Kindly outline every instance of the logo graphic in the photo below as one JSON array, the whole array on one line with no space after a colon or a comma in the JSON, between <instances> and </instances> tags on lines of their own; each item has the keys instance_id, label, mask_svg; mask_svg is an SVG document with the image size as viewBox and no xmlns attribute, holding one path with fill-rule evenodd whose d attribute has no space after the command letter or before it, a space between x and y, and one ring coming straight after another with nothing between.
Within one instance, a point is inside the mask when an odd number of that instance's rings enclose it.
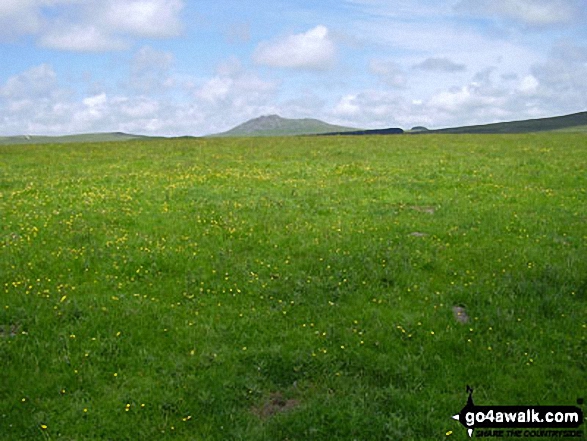
<instances>
[{"instance_id":1,"label":"logo graphic","mask_svg":"<svg viewBox=\"0 0 587 441\"><path fill-rule=\"evenodd\" d=\"M583 410L576 406L478 406L474 404L472 396L473 389L467 385L468 398L467 403L460 412L452 417L463 425L467 430L469 437L472 437L474 430L480 429L478 436L493 437L521 436L528 437L559 437L563 436L576 437L582 437L582 431L576 430L568 430L564 433L557 430L527 430L523 431L518 429L576 429L584 422ZM582 404L584 400L578 400L578 404Z\"/></svg>"}]
</instances>

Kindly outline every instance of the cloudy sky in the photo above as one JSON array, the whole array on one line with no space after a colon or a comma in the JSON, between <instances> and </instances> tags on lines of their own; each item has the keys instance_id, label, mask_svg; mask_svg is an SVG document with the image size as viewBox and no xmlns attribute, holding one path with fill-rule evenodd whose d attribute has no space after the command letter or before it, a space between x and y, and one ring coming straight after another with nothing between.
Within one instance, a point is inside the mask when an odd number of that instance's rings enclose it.
<instances>
[{"instance_id":1,"label":"cloudy sky","mask_svg":"<svg viewBox=\"0 0 587 441\"><path fill-rule=\"evenodd\" d=\"M275 113L288 118L314 117L333 123L365 128L426 126L434 128L566 114L587 110L587 8L584 0L251 0L0 0L0 135L125 131L140 134L177 135L201 135L223 131L252 118Z\"/></svg>"}]
</instances>

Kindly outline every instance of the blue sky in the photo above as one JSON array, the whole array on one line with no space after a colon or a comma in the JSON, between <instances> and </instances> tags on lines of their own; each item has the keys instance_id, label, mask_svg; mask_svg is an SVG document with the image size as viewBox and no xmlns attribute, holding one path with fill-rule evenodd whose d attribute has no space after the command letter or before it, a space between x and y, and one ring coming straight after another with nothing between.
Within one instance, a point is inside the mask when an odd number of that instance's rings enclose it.
<instances>
[{"instance_id":1,"label":"blue sky","mask_svg":"<svg viewBox=\"0 0 587 441\"><path fill-rule=\"evenodd\" d=\"M587 110L587 17L585 0L330 0L319 1L155 0L1 0L0 15L0 135L29 134L58 134L119 131L156 135L202 135L223 131L259 115L276 114L291 118L314 117L333 123L365 128L426 126L433 128L558 115Z\"/></svg>"}]
</instances>

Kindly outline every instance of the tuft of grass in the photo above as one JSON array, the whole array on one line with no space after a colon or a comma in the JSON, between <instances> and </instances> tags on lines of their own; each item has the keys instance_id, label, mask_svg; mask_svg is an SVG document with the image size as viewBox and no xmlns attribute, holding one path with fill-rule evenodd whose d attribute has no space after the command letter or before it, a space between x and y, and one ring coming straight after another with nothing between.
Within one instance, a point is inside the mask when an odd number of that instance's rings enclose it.
<instances>
[{"instance_id":1,"label":"tuft of grass","mask_svg":"<svg viewBox=\"0 0 587 441\"><path fill-rule=\"evenodd\" d=\"M477 404L573 404L586 388L587 339L587 141L580 133L502 136L427 136L166 140L33 146L0 146L0 369L0 422L5 439L287 439L291 440L354 439L439 440L452 430L454 439L466 439L465 431L450 417L464 406L467 385L474 387ZM467 312L467 323L454 319L455 305Z\"/></svg>"}]
</instances>

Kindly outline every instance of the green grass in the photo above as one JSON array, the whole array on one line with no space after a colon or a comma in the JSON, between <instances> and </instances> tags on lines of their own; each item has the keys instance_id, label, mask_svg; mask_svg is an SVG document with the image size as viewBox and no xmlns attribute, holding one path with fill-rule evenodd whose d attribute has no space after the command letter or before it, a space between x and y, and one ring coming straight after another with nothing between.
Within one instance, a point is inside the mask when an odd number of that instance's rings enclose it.
<instances>
[{"instance_id":1,"label":"green grass","mask_svg":"<svg viewBox=\"0 0 587 441\"><path fill-rule=\"evenodd\" d=\"M587 137L577 134L504 136L425 136L163 140L116 143L0 147L0 421L1 439L108 440L421 440L468 439L464 429L450 417L466 404L466 385L473 386L477 405L573 404L587 392ZM464 305L471 321L463 325L453 318L452 306Z\"/></svg>"},{"instance_id":2,"label":"green grass","mask_svg":"<svg viewBox=\"0 0 587 441\"><path fill-rule=\"evenodd\" d=\"M560 129L556 130L556 132L575 133L575 132L582 133L586 133L587 131L587 125L580 125L582 126L577 126Z\"/></svg>"}]
</instances>

